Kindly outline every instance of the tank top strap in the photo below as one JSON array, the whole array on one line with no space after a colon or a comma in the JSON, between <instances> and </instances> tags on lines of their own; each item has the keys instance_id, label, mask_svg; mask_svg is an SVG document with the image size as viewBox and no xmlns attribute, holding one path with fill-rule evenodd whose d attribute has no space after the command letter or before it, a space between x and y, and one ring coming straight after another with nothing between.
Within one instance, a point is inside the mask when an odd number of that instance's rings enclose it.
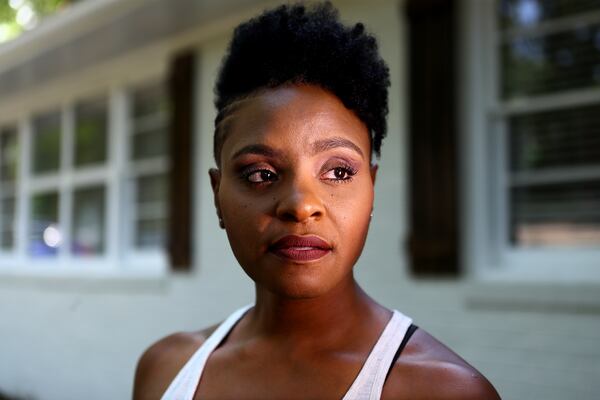
<instances>
[{"instance_id":1,"label":"tank top strap","mask_svg":"<svg viewBox=\"0 0 600 400\"><path fill-rule=\"evenodd\" d=\"M249 304L239 309L233 313L225 320L217 328L201 346L195 352L180 371L161 398L163 400L192 400L196 391L201 376L206 363L210 355L223 340L234 326L241 318L254 304Z\"/></svg>"},{"instance_id":2,"label":"tank top strap","mask_svg":"<svg viewBox=\"0 0 600 400\"><path fill-rule=\"evenodd\" d=\"M409 328L413 320L394 309L392 317L384 329L378 340L372 349L363 366L350 388L342 400L379 400L382 392L384 383L388 372L392 366L393 359Z\"/></svg>"}]
</instances>

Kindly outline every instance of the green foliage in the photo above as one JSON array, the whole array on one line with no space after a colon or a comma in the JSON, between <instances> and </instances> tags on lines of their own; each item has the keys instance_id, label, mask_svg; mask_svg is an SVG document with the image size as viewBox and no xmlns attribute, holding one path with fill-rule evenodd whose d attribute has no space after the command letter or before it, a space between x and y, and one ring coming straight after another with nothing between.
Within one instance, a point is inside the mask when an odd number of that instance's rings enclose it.
<instances>
[{"instance_id":1,"label":"green foliage","mask_svg":"<svg viewBox=\"0 0 600 400\"><path fill-rule=\"evenodd\" d=\"M3 23L10 22L14 22L16 17L16 11L10 7L9 2L8 0L0 0L0 24Z\"/></svg>"},{"instance_id":2,"label":"green foliage","mask_svg":"<svg viewBox=\"0 0 600 400\"><path fill-rule=\"evenodd\" d=\"M33 9L38 17L43 17L51 14L55 12L63 6L71 2L68 0L29 0L30 4L32 5Z\"/></svg>"},{"instance_id":3,"label":"green foliage","mask_svg":"<svg viewBox=\"0 0 600 400\"><path fill-rule=\"evenodd\" d=\"M12 8L9 0L0 0L0 43L4 41L9 40L19 35L26 29L25 26L21 25L17 19L18 11ZM81 0L23 0L20 7L29 6L33 12L36 20L38 21L45 17L58 11L69 4L74 3Z\"/></svg>"}]
</instances>

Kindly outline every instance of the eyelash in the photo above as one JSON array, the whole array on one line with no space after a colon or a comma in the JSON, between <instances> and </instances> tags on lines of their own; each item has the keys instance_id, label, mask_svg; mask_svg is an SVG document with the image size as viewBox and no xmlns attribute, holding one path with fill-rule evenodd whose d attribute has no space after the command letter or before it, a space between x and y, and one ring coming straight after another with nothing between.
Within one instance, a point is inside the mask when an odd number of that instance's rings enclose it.
<instances>
[{"instance_id":1,"label":"eyelash","mask_svg":"<svg viewBox=\"0 0 600 400\"><path fill-rule=\"evenodd\" d=\"M325 178L329 181L335 183L348 183L352 181L354 176L358 172L356 168L351 165L346 163L342 163L342 164L329 169L325 172L328 173L333 171L334 175L336 170L340 171L340 170L344 172L346 176L345 178Z\"/></svg>"},{"instance_id":2,"label":"eyelash","mask_svg":"<svg viewBox=\"0 0 600 400\"><path fill-rule=\"evenodd\" d=\"M248 183L252 185L260 186L265 185L278 180L277 175L274 171L264 168L259 168L255 169L250 169L241 173L241 179ZM331 168L327 169L326 173L321 175L334 171L334 175L336 170L345 172L346 177L342 178L325 178L325 180L335 183L348 183L352 181L354 176L358 172L356 168L349 164L345 163ZM248 179L256 173L261 173L261 178L264 180L257 182L253 182ZM263 173L273 174L270 179L263 176L262 177Z\"/></svg>"},{"instance_id":3,"label":"eyelash","mask_svg":"<svg viewBox=\"0 0 600 400\"><path fill-rule=\"evenodd\" d=\"M246 182L252 185L264 185L277 180L277 175L274 171L264 168L259 168L255 169L252 169L245 171L241 174L241 178ZM272 174L275 178L276 179L266 179L262 181L258 182L253 182L249 180L250 177L257 173L268 173Z\"/></svg>"}]
</instances>

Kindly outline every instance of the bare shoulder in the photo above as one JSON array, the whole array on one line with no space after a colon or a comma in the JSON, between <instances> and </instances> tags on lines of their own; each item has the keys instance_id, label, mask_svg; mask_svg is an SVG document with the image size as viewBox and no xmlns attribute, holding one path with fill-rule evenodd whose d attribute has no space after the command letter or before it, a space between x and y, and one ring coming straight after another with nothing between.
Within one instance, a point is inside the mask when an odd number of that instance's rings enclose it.
<instances>
[{"instance_id":1,"label":"bare shoulder","mask_svg":"<svg viewBox=\"0 0 600 400\"><path fill-rule=\"evenodd\" d=\"M383 399L404 399L475 400L499 400L500 396L490 382L478 371L446 346L437 340L425 331L418 328L408 342L401 355L393 366L386 382L382 396Z\"/></svg>"},{"instance_id":2,"label":"bare shoulder","mask_svg":"<svg viewBox=\"0 0 600 400\"><path fill-rule=\"evenodd\" d=\"M216 328L216 325L200 331L194 332L181 332L170 335L160 340L153 344L141 355L136 368L133 396L133 400L143 400L160 399L162 395L166 390L179 371L194 353L204 342Z\"/></svg>"}]
</instances>

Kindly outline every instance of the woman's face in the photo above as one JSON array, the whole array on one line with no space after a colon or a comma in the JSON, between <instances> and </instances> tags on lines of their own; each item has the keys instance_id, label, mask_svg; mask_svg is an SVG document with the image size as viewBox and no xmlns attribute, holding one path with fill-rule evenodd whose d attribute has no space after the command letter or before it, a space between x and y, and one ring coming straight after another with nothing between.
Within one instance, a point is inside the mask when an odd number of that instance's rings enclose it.
<instances>
[{"instance_id":1,"label":"woman's face","mask_svg":"<svg viewBox=\"0 0 600 400\"><path fill-rule=\"evenodd\" d=\"M373 190L376 168L370 165L370 142L367 128L336 96L318 87L305 85L280 87L262 92L246 100L230 115L221 154L221 169L210 171L217 211L223 220L231 247L240 265L259 287L287 297L306 298L323 294L352 277L352 268L361 253L366 238L373 202Z\"/></svg>"}]
</instances>

